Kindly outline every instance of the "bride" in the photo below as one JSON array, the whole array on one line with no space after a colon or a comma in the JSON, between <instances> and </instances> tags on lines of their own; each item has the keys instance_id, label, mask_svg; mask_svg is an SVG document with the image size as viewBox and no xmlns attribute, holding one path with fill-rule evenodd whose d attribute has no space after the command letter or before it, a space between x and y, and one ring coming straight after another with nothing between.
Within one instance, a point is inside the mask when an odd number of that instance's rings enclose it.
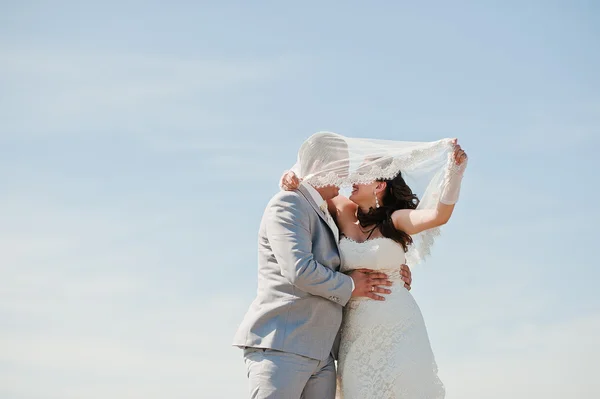
<instances>
[{"instance_id":1,"label":"bride","mask_svg":"<svg viewBox=\"0 0 600 399\"><path fill-rule=\"evenodd\" d=\"M438 227L446 223L451 216L459 195L461 181L467 162L467 155L454 138L431 143L404 143L396 153L387 144L385 154L372 145L373 141L358 144L372 146L363 155L361 164L346 182L354 183L349 198L339 195L328 202L328 207L340 231L339 249L342 261L341 272L365 268L385 272L390 280L401 282L397 262L405 263L407 256L410 263L419 261L428 254ZM345 306L338 357L338 399L390 399L445 398L444 386L438 377L436 364L421 311L410 292L398 283L384 301L376 301L363 297L354 298ZM405 169L415 182L426 185L421 201L406 182L400 169ZM296 189L301 181L293 171L282 176L282 187L287 190ZM445 154L447 162L439 163L441 154Z\"/></svg>"}]
</instances>

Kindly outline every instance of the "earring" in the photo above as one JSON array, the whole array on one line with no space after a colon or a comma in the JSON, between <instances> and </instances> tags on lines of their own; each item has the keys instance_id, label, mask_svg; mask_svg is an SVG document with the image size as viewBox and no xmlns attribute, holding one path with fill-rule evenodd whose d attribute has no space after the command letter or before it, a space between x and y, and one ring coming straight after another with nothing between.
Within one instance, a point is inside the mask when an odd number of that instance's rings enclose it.
<instances>
[{"instance_id":1,"label":"earring","mask_svg":"<svg viewBox=\"0 0 600 399\"><path fill-rule=\"evenodd\" d=\"M375 198L376 208L379 208L380 206L378 198L376 192L374 192Z\"/></svg>"}]
</instances>

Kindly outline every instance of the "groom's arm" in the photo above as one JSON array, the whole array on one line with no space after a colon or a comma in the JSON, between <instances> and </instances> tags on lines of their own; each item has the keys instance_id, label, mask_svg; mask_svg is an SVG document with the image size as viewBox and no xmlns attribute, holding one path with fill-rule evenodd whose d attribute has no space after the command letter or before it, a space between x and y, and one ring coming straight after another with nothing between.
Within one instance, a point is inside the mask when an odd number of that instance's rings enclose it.
<instances>
[{"instance_id":1,"label":"groom's arm","mask_svg":"<svg viewBox=\"0 0 600 399\"><path fill-rule=\"evenodd\" d=\"M282 274L290 283L302 290L311 294L320 296L344 306L349 300L352 294L352 278L342 273L337 272L317 262L314 258L312 252L312 237L309 225L309 216L306 205L301 203L302 199L295 193L286 193L270 204L268 224L266 230L268 239Z\"/></svg>"}]
</instances>

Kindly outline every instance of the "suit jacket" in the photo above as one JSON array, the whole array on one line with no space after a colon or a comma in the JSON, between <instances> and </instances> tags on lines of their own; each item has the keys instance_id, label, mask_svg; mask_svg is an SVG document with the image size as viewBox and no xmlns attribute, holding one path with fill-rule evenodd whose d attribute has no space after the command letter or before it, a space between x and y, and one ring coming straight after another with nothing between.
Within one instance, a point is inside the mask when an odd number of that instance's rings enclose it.
<instances>
[{"instance_id":1,"label":"suit jacket","mask_svg":"<svg viewBox=\"0 0 600 399\"><path fill-rule=\"evenodd\" d=\"M326 222L325 216L306 189L301 186L295 191L282 191L275 195L266 207L260 226L258 248L258 286L257 295L246 314L235 336L233 345L241 347L267 348L296 354L319 360L326 360L331 352L335 352L334 344L341 323L343 306L349 301L352 291L351 277L338 272L341 261L337 242L331 229Z\"/></svg>"}]
</instances>

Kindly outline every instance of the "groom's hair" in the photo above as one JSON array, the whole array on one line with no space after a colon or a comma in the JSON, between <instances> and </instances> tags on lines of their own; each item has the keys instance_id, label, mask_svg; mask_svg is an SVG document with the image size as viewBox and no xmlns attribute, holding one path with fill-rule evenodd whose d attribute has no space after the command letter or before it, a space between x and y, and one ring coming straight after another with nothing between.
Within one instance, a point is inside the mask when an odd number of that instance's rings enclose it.
<instances>
[{"instance_id":1,"label":"groom's hair","mask_svg":"<svg viewBox=\"0 0 600 399\"><path fill-rule=\"evenodd\" d=\"M298 153L298 160L300 167L301 177L316 174L323 172L335 171L340 174L348 173L348 160L349 156L347 144L343 137L337 134L329 132L319 132L309 137L302 145Z\"/></svg>"}]
</instances>

